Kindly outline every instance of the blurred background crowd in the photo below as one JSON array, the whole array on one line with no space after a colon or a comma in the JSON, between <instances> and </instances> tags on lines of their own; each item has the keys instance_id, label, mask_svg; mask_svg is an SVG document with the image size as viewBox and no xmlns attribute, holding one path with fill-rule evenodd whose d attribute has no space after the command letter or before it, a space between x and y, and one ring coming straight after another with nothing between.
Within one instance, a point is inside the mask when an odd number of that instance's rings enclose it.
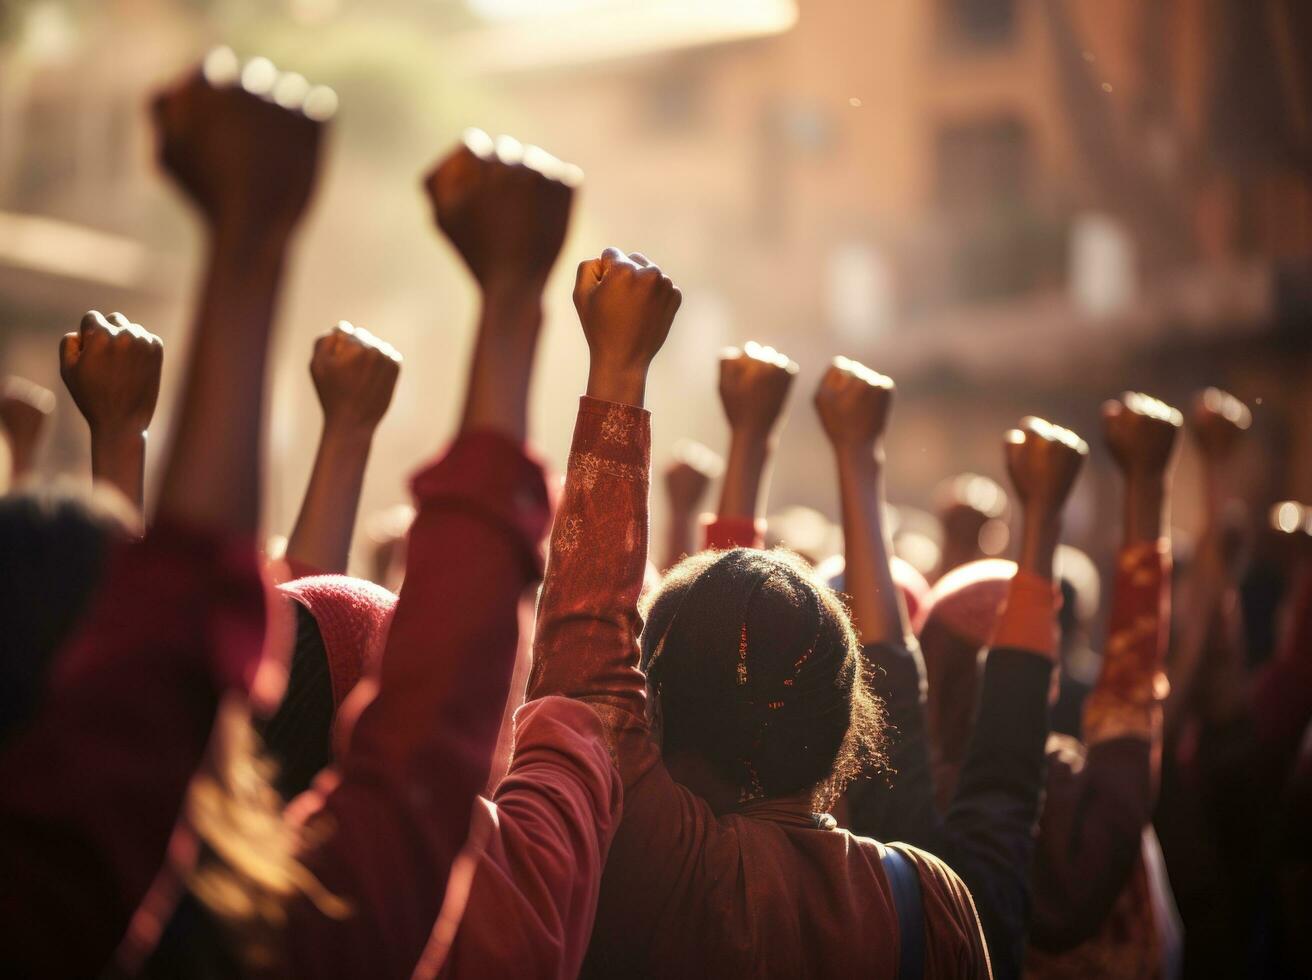
<instances>
[{"instance_id":1,"label":"blurred background crowd","mask_svg":"<svg viewBox=\"0 0 1312 980\"><path fill-rule=\"evenodd\" d=\"M5 0L0 12L0 364L59 393L54 341L89 307L126 310L172 345L184 342L184 304L201 240L153 170L146 96L219 40L334 86L342 101L320 203L302 240L274 362L266 527L289 527L311 462L319 413L305 367L312 338L343 316L390 339L409 361L389 421L380 429L362 503L366 515L400 502L412 446L448 426L425 393L460 386L474 292L433 238L417 175L470 124L544 145L588 172L562 267L612 242L641 242L683 287L682 325L652 384L657 465L682 437L721 446L724 424L712 410L717 349L750 336L790 352L809 390L835 348L881 366L902 388L889 491L901 514L901 553L928 574L938 565L942 531L929 517L941 482L964 469L1001 480L995 435L1026 411L1092 431L1101 398L1136 385L1179 405L1206 383L1228 388L1253 408L1253 432L1236 467L1237 488L1257 514L1277 499L1312 499L1312 459L1289 448L1312 444L1312 284L1312 8L1295 0L930 0L859 3L825 0ZM541 378L534 391L535 440L550 459L562 462L587 361L562 288L551 291ZM834 508L823 441L811 413L794 413L772 486L772 507ZM1070 506L1067 538L1105 567L1115 549L1114 472L1096 458ZM40 468L57 473L86 467L86 435L71 404L60 405ZM1186 449L1174 518L1183 529L1198 525L1197 461ZM780 526L795 547L827 551L832 527L807 512ZM981 551L1000 554L1007 543L1000 523L981 534ZM166 401L179 377L164 371ZM168 438L165 414L152 441Z\"/></svg>"}]
</instances>

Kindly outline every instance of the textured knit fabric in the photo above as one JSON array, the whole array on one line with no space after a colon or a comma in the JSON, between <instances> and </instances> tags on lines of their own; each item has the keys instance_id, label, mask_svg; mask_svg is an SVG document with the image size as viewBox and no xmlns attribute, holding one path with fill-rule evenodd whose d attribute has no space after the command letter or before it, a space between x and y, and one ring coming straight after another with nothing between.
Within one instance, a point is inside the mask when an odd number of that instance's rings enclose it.
<instances>
[{"instance_id":1,"label":"textured knit fabric","mask_svg":"<svg viewBox=\"0 0 1312 980\"><path fill-rule=\"evenodd\" d=\"M643 410L582 399L561 507L552 536L549 570L540 606L530 696L565 695L587 702L602 720L625 786L623 818L607 862L584 976L895 976L898 958L898 927L880 860L883 846L814 820L804 800L761 800L724 816L671 778L649 731L644 677L638 668L640 619L637 606L646 555L650 433L647 414ZM928 977L989 976L988 958L970 893L942 862L913 848L904 848L920 874L924 903Z\"/></svg>"}]
</instances>

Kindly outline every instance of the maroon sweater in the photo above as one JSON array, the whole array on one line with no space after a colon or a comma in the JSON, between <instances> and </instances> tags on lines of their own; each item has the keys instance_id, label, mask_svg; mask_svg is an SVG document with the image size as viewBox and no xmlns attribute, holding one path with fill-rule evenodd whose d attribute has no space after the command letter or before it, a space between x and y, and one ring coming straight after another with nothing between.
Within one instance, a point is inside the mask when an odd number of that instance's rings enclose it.
<instances>
[{"instance_id":1,"label":"maroon sweater","mask_svg":"<svg viewBox=\"0 0 1312 980\"><path fill-rule=\"evenodd\" d=\"M706 802L672 780L650 735L637 640L641 624L637 606L646 561L650 431L648 414L638 408L582 399L564 493L552 536L549 569L540 606L530 698L561 693L587 702L602 720L624 784L624 814L608 859L585 973L621 976L894 975L899 955L897 920L880 860L883 845L839 830L818 828L805 801L760 801L739 812L717 816ZM924 903L927 977L989 976L988 958L970 893L945 865L925 853L905 848L920 873Z\"/></svg>"}]
</instances>

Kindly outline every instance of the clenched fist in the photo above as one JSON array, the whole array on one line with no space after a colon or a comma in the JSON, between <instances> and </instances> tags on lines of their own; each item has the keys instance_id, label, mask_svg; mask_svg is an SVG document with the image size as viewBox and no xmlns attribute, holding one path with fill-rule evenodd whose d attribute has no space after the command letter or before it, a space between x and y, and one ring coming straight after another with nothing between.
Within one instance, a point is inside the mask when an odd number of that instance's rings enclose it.
<instances>
[{"instance_id":1,"label":"clenched fist","mask_svg":"<svg viewBox=\"0 0 1312 980\"><path fill-rule=\"evenodd\" d=\"M728 347L720 356L719 394L726 416L733 431L767 436L777 424L798 369L797 363L773 348L749 341L742 349Z\"/></svg>"},{"instance_id":2,"label":"clenched fist","mask_svg":"<svg viewBox=\"0 0 1312 980\"><path fill-rule=\"evenodd\" d=\"M873 448L885 432L895 387L893 380L849 358L840 356L835 358L823 377L816 391L814 402L823 427L831 443L837 448Z\"/></svg>"},{"instance_id":3,"label":"clenched fist","mask_svg":"<svg viewBox=\"0 0 1312 980\"><path fill-rule=\"evenodd\" d=\"M1158 399L1136 392L1126 392L1118 398L1107 401L1102 408L1105 441L1113 457L1125 476L1155 478L1163 475L1170 464L1177 437L1183 422L1182 413Z\"/></svg>"},{"instance_id":4,"label":"clenched fist","mask_svg":"<svg viewBox=\"0 0 1312 980\"><path fill-rule=\"evenodd\" d=\"M1087 444L1074 432L1035 417L1027 416L1005 436L1005 458L1009 476L1024 508L1033 514L1052 516L1059 514L1088 453Z\"/></svg>"},{"instance_id":5,"label":"clenched fist","mask_svg":"<svg viewBox=\"0 0 1312 980\"><path fill-rule=\"evenodd\" d=\"M164 347L157 336L115 311L107 317L94 310L84 315L77 332L65 334L60 343L60 367L61 377L94 435L141 436L149 427L158 399Z\"/></svg>"},{"instance_id":6,"label":"clenched fist","mask_svg":"<svg viewBox=\"0 0 1312 980\"><path fill-rule=\"evenodd\" d=\"M371 430L376 427L389 407L403 358L394 347L365 330L342 320L329 332L316 340L310 367L311 376L328 426L348 426Z\"/></svg>"},{"instance_id":7,"label":"clenched fist","mask_svg":"<svg viewBox=\"0 0 1312 980\"><path fill-rule=\"evenodd\" d=\"M582 180L582 171L533 146L524 146L511 137L501 136L494 140L480 130L469 130L462 143L424 178L437 224L451 242L484 290L523 287L540 289L557 258L565 236L575 188Z\"/></svg>"},{"instance_id":8,"label":"clenched fist","mask_svg":"<svg viewBox=\"0 0 1312 980\"><path fill-rule=\"evenodd\" d=\"M324 123L336 108L336 96L324 86L311 86L300 74L281 72L265 58L254 58L241 67L231 50L220 47L207 57L203 69L157 97L153 105L159 157L163 166L215 229L248 234L265 233L274 235L290 233L308 204L317 174Z\"/></svg>"},{"instance_id":9,"label":"clenched fist","mask_svg":"<svg viewBox=\"0 0 1312 980\"><path fill-rule=\"evenodd\" d=\"M1251 424L1252 416L1246 405L1231 394L1215 388L1207 388L1197 396L1191 413L1190 426L1194 438L1204 457L1210 462L1220 462L1232 453Z\"/></svg>"},{"instance_id":10,"label":"clenched fist","mask_svg":"<svg viewBox=\"0 0 1312 980\"><path fill-rule=\"evenodd\" d=\"M671 509L680 514L694 514L711 483L723 471L724 463L720 456L706 446L690 440L681 440L674 448L674 458L665 471L665 483Z\"/></svg>"},{"instance_id":11,"label":"clenched fist","mask_svg":"<svg viewBox=\"0 0 1312 980\"><path fill-rule=\"evenodd\" d=\"M650 364L665 342L682 299L680 291L660 269L639 253L626 254L608 247L598 259L585 261L578 268L573 298L592 358L588 393L611 400L640 404L645 390L645 377Z\"/></svg>"},{"instance_id":12,"label":"clenched fist","mask_svg":"<svg viewBox=\"0 0 1312 980\"><path fill-rule=\"evenodd\" d=\"M55 396L51 391L24 378L8 377L0 390L0 425L10 446L11 464L14 479L21 478L29 472L33 464L36 448L48 419L55 407Z\"/></svg>"}]
</instances>

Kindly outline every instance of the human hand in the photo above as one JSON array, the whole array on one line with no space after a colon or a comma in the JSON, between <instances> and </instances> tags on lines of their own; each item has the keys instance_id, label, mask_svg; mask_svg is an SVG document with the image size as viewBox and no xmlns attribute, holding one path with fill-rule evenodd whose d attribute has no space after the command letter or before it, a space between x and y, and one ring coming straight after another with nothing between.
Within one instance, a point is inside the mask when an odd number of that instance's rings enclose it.
<instances>
[{"instance_id":1,"label":"human hand","mask_svg":"<svg viewBox=\"0 0 1312 980\"><path fill-rule=\"evenodd\" d=\"M827 436L836 449L848 448L871 449L882 439L891 409L895 386L893 380L845 357L840 356L835 358L820 382L814 398L816 409Z\"/></svg>"},{"instance_id":2,"label":"human hand","mask_svg":"<svg viewBox=\"0 0 1312 980\"><path fill-rule=\"evenodd\" d=\"M1024 510L1031 515L1054 517L1060 514L1079 471L1088 453L1087 443L1072 431L1032 416L1027 416L1005 436L1004 452L1009 477Z\"/></svg>"},{"instance_id":3,"label":"human hand","mask_svg":"<svg viewBox=\"0 0 1312 980\"><path fill-rule=\"evenodd\" d=\"M1207 388L1196 397L1190 416L1190 427L1193 437L1206 461L1213 464L1221 462L1231 455L1251 425L1252 414L1244 403L1232 395L1217 388Z\"/></svg>"},{"instance_id":4,"label":"human hand","mask_svg":"<svg viewBox=\"0 0 1312 980\"><path fill-rule=\"evenodd\" d=\"M1176 440L1183 422L1182 414L1176 409L1155 398L1140 393L1127 391L1118 398L1105 402L1102 411L1105 442L1117 464L1127 478L1161 479L1171 463Z\"/></svg>"},{"instance_id":5,"label":"human hand","mask_svg":"<svg viewBox=\"0 0 1312 980\"><path fill-rule=\"evenodd\" d=\"M157 97L152 105L160 163L201 212L213 231L235 235L241 245L284 241L300 219L310 199L317 173L323 129L336 108L336 95L325 86L311 86L300 74L281 72L265 58L253 58L241 67L231 49L217 48L206 59L202 68Z\"/></svg>"},{"instance_id":6,"label":"human hand","mask_svg":"<svg viewBox=\"0 0 1312 980\"><path fill-rule=\"evenodd\" d=\"M590 351L589 396L641 406L644 394L647 370L664 343L681 302L681 293L670 279L640 253L626 254L608 247L599 258L579 264L573 298Z\"/></svg>"},{"instance_id":7,"label":"human hand","mask_svg":"<svg viewBox=\"0 0 1312 980\"><path fill-rule=\"evenodd\" d=\"M485 292L526 289L540 291L561 249L566 232L575 188L581 183L583 171L534 146L524 146L510 136L499 136L495 141L479 129L468 130L461 145L443 159L426 177L424 182L437 223Z\"/></svg>"},{"instance_id":8,"label":"human hand","mask_svg":"<svg viewBox=\"0 0 1312 980\"><path fill-rule=\"evenodd\" d=\"M51 391L26 379L11 375L0 388L0 426L9 444L14 478L20 478L30 470L40 437L55 406L55 396Z\"/></svg>"},{"instance_id":9,"label":"human hand","mask_svg":"<svg viewBox=\"0 0 1312 980\"><path fill-rule=\"evenodd\" d=\"M118 435L138 437L147 430L153 417L159 393L163 354L161 339L116 311L107 317L94 310L84 315L77 331L64 335L60 344L60 370L62 379L94 435Z\"/></svg>"},{"instance_id":10,"label":"human hand","mask_svg":"<svg viewBox=\"0 0 1312 980\"><path fill-rule=\"evenodd\" d=\"M768 436L776 427L792 384L798 372L798 365L772 347L749 341L742 349L730 348L721 353L719 391L722 405L732 430L747 435Z\"/></svg>"},{"instance_id":11,"label":"human hand","mask_svg":"<svg viewBox=\"0 0 1312 980\"><path fill-rule=\"evenodd\" d=\"M347 427L372 432L389 408L403 359L395 347L362 328L356 327L346 321L340 321L333 329L316 340L309 370L323 411L326 426L332 428Z\"/></svg>"},{"instance_id":12,"label":"human hand","mask_svg":"<svg viewBox=\"0 0 1312 980\"><path fill-rule=\"evenodd\" d=\"M720 456L702 444L689 440L681 440L674 448L674 458L665 470L665 484L672 511L682 514L691 514L695 512L713 480L723 471L724 463Z\"/></svg>"}]
</instances>

